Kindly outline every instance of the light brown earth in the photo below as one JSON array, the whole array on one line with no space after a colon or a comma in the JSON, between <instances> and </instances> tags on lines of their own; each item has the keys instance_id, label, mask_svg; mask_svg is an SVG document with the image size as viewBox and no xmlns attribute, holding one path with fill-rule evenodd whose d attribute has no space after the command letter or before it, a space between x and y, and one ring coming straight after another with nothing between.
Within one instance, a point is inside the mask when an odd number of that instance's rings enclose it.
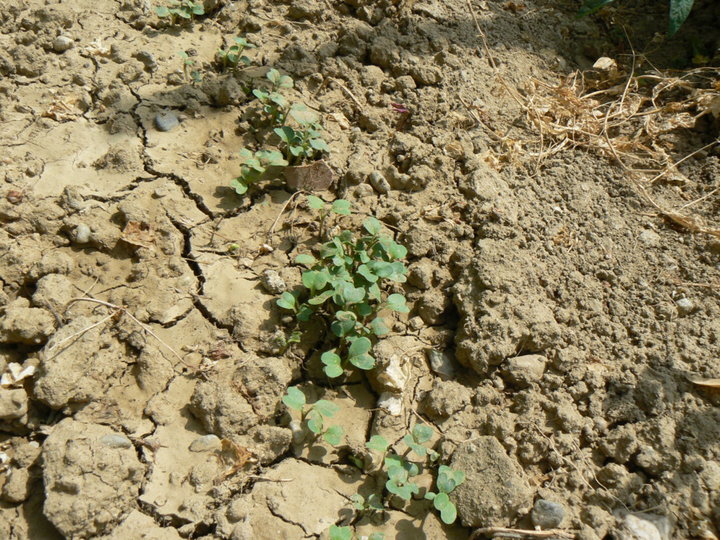
<instances>
[{"instance_id":1,"label":"light brown earth","mask_svg":"<svg viewBox=\"0 0 720 540\"><path fill-rule=\"evenodd\" d=\"M0 186L0 372L7 374L0 392L0 538L217 539L325 538L331 524L354 526L358 537L378 531L397 539L467 538L477 526L533 529L529 514L537 499L553 500L565 509L561 529L576 539L627 538L644 526L650 539L717 538L720 528L720 393L687 378L720 378L720 196L720 155L712 145L651 185L594 147L601 137L547 151L562 138L537 130L542 98L528 90L533 79L554 87L577 69L588 69L603 55L628 68L627 48L609 17L576 20L577 3L560 1L421 0L397 5L388 0L205 1L209 14L183 27L167 27L148 0L0 1L0 110L3 182ZM274 299L301 282L294 256L311 245L315 224L302 194L293 198L280 181L263 184L251 197L238 197L228 184L239 172L238 149L256 144L249 128L258 110L241 86L272 66L296 79L290 97L321 113L337 183L321 196L351 200L357 223L370 214L383 221L409 250L410 277L404 290L413 311L393 320L392 331L374 350L381 366L394 366L393 386L379 372L333 385L319 370L316 335L282 353L283 316ZM371 519L353 514L350 496L383 491L348 458L367 458L364 443L375 433L396 442L419 420L433 424L442 461L466 472L467 481L455 491L459 522L446 527L422 498ZM293 384L342 407L335 420L347 433L341 447L296 445L281 396ZM720 106L693 124L670 128L654 142L674 162L718 137ZM212 59L236 34L248 37L253 67L236 75L220 72ZM195 86L184 79L179 51L187 51L205 78ZM168 132L158 130L154 118L169 110L181 123ZM377 405L382 391L398 406L395 413ZM13 383L12 369L32 367L36 372ZM702 219L681 227L672 211ZM665 9L653 4L649 11L661 20Z\"/></svg>"}]
</instances>

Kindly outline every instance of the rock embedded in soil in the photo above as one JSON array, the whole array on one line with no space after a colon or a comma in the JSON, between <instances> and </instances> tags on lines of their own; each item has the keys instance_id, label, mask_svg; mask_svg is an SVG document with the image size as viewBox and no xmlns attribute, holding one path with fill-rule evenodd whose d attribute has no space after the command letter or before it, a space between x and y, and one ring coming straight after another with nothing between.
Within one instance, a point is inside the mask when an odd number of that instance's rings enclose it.
<instances>
[{"instance_id":1,"label":"rock embedded in soil","mask_svg":"<svg viewBox=\"0 0 720 540\"><path fill-rule=\"evenodd\" d=\"M429 349L427 352L427 357L432 371L441 378L446 380L454 378L455 374L455 369L452 356L449 351L439 351L435 349Z\"/></svg>"},{"instance_id":2,"label":"rock embedded in soil","mask_svg":"<svg viewBox=\"0 0 720 540\"><path fill-rule=\"evenodd\" d=\"M455 501L460 521L466 527L508 526L520 515L529 511L532 506L533 492L524 476L519 464L508 456L504 448L496 438L491 436L482 436L460 445L453 454L450 466L455 470L463 470L467 480L453 491L451 498Z\"/></svg>"},{"instance_id":3,"label":"rock embedded in soil","mask_svg":"<svg viewBox=\"0 0 720 540\"><path fill-rule=\"evenodd\" d=\"M541 355L523 355L525 356L514 357L507 360L502 371L504 378L514 386L520 388L525 388L541 380L545 370L546 358Z\"/></svg>"},{"instance_id":4,"label":"rock embedded in soil","mask_svg":"<svg viewBox=\"0 0 720 540\"><path fill-rule=\"evenodd\" d=\"M138 458L134 448L111 447L103 444L102 437L120 435L107 426L83 423L67 418L55 426L43 445L43 476L46 493L44 514L62 534L69 538L92 538L109 532L122 517L134 508L142 480L144 469Z\"/></svg>"},{"instance_id":5,"label":"rock embedded in soil","mask_svg":"<svg viewBox=\"0 0 720 540\"><path fill-rule=\"evenodd\" d=\"M162 113L158 113L155 117L155 125L158 130L164 132L168 132L179 126L180 123L178 117L172 112L164 112Z\"/></svg>"},{"instance_id":6,"label":"rock embedded in soil","mask_svg":"<svg viewBox=\"0 0 720 540\"><path fill-rule=\"evenodd\" d=\"M275 269L265 269L261 276L261 282L266 291L271 294L280 294L288 288L285 282Z\"/></svg>"},{"instance_id":7,"label":"rock embedded in soil","mask_svg":"<svg viewBox=\"0 0 720 540\"><path fill-rule=\"evenodd\" d=\"M0 420L15 420L23 418L27 414L28 408L28 397L26 392L23 388L9 389L3 388L0 392Z\"/></svg>"},{"instance_id":8,"label":"rock embedded in soil","mask_svg":"<svg viewBox=\"0 0 720 540\"><path fill-rule=\"evenodd\" d=\"M72 39L66 36L61 35L56 37L53 41L52 45L53 49L56 53L62 53L68 50L73 47L74 43Z\"/></svg>"},{"instance_id":9,"label":"rock embedded in soil","mask_svg":"<svg viewBox=\"0 0 720 540\"><path fill-rule=\"evenodd\" d=\"M544 529L552 529L560 526L565 516L565 510L561 504L551 501L543 499L538 499L535 503L531 512L531 520L534 526Z\"/></svg>"},{"instance_id":10,"label":"rock embedded in soil","mask_svg":"<svg viewBox=\"0 0 720 540\"><path fill-rule=\"evenodd\" d=\"M30 487L31 479L30 474L27 468L13 468L8 471L4 486L2 488L1 499L12 504L17 504L27 500L30 494Z\"/></svg>"},{"instance_id":11,"label":"rock embedded in soil","mask_svg":"<svg viewBox=\"0 0 720 540\"><path fill-rule=\"evenodd\" d=\"M0 343L13 343L33 345L43 344L55 330L56 320L50 312L43 309L26 307L25 302L18 300L4 307L4 313L0 318Z\"/></svg>"},{"instance_id":12,"label":"rock embedded in soil","mask_svg":"<svg viewBox=\"0 0 720 540\"><path fill-rule=\"evenodd\" d=\"M221 449L221 442L220 438L213 434L209 434L196 438L190 445L189 449L193 452L204 452L213 451Z\"/></svg>"}]
</instances>

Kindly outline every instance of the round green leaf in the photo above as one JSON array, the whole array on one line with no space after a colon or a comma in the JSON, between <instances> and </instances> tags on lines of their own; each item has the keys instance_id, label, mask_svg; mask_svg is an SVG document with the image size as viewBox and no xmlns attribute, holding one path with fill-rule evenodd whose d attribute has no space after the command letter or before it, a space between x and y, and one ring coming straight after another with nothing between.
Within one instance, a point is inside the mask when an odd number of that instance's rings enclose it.
<instances>
[{"instance_id":1,"label":"round green leaf","mask_svg":"<svg viewBox=\"0 0 720 540\"><path fill-rule=\"evenodd\" d=\"M317 210L322 209L324 208L326 203L320 198L316 196L310 194L307 198L308 205L313 209Z\"/></svg>"},{"instance_id":2,"label":"round green leaf","mask_svg":"<svg viewBox=\"0 0 720 540\"><path fill-rule=\"evenodd\" d=\"M282 397L282 402L287 406L292 409L300 411L302 410L306 402L306 399L304 394L301 390L296 387L289 387L285 396Z\"/></svg>"},{"instance_id":3,"label":"round green leaf","mask_svg":"<svg viewBox=\"0 0 720 540\"><path fill-rule=\"evenodd\" d=\"M370 328L374 335L378 336L382 336L387 334L390 330L385 323L384 319L380 317L376 317L370 324Z\"/></svg>"},{"instance_id":4,"label":"round green leaf","mask_svg":"<svg viewBox=\"0 0 720 540\"><path fill-rule=\"evenodd\" d=\"M389 446L388 441L384 437L377 435L373 435L370 439L366 444L367 448L381 453L386 451Z\"/></svg>"},{"instance_id":5,"label":"round green leaf","mask_svg":"<svg viewBox=\"0 0 720 540\"><path fill-rule=\"evenodd\" d=\"M296 257L295 261L297 264L301 264L306 266L310 266L314 265L317 261L316 260L312 255L306 254L300 254Z\"/></svg>"},{"instance_id":6,"label":"round green leaf","mask_svg":"<svg viewBox=\"0 0 720 540\"><path fill-rule=\"evenodd\" d=\"M330 426L323 434L323 439L328 443L333 446L337 446L341 443L343 435L343 428L340 426Z\"/></svg>"},{"instance_id":7,"label":"round green leaf","mask_svg":"<svg viewBox=\"0 0 720 540\"><path fill-rule=\"evenodd\" d=\"M363 370L368 370L372 369L375 365L375 359L368 354L362 354L350 357L349 362L356 367Z\"/></svg>"},{"instance_id":8,"label":"round green leaf","mask_svg":"<svg viewBox=\"0 0 720 540\"><path fill-rule=\"evenodd\" d=\"M296 304L296 300L295 296L288 292L284 292L278 300L276 301L277 305L285 309L295 310Z\"/></svg>"},{"instance_id":9,"label":"round green leaf","mask_svg":"<svg viewBox=\"0 0 720 540\"><path fill-rule=\"evenodd\" d=\"M327 351L321 355L321 361L324 365L324 371L328 377L333 378L340 376L344 372L341 363L341 358L334 351Z\"/></svg>"},{"instance_id":10,"label":"round green leaf","mask_svg":"<svg viewBox=\"0 0 720 540\"><path fill-rule=\"evenodd\" d=\"M438 493L433 500L433 505L437 510L442 511L446 507L451 504L452 504L447 494L445 493Z\"/></svg>"},{"instance_id":11,"label":"round green leaf","mask_svg":"<svg viewBox=\"0 0 720 540\"><path fill-rule=\"evenodd\" d=\"M368 353L372 347L372 343L369 338L363 337L358 338L354 339L349 348L348 352L350 357L358 356L359 355Z\"/></svg>"},{"instance_id":12,"label":"round green leaf","mask_svg":"<svg viewBox=\"0 0 720 540\"><path fill-rule=\"evenodd\" d=\"M382 229L382 225L380 221L376 218L371 216L366 219L363 223L363 226L368 233L374 236L380 233Z\"/></svg>"},{"instance_id":13,"label":"round green leaf","mask_svg":"<svg viewBox=\"0 0 720 540\"><path fill-rule=\"evenodd\" d=\"M321 434L323 429L323 422L322 417L318 414L311 414L316 411L311 411L308 415L307 421L307 425L309 430L316 435Z\"/></svg>"},{"instance_id":14,"label":"round green leaf","mask_svg":"<svg viewBox=\"0 0 720 540\"><path fill-rule=\"evenodd\" d=\"M351 211L351 204L349 201L342 199L337 199L332 203L331 208L334 213L341 215L350 215Z\"/></svg>"},{"instance_id":15,"label":"round green leaf","mask_svg":"<svg viewBox=\"0 0 720 540\"><path fill-rule=\"evenodd\" d=\"M232 181L230 185L235 191L239 195L244 195L248 191L248 187L247 182L240 178L237 178Z\"/></svg>"},{"instance_id":16,"label":"round green leaf","mask_svg":"<svg viewBox=\"0 0 720 540\"><path fill-rule=\"evenodd\" d=\"M417 443L422 443L426 442L430 440L433 434L433 430L429 426L422 424L416 424L412 430L412 435L414 439Z\"/></svg>"},{"instance_id":17,"label":"round green leaf","mask_svg":"<svg viewBox=\"0 0 720 540\"><path fill-rule=\"evenodd\" d=\"M336 404L327 400L321 399L313 404L313 411L315 411L324 417L331 417L339 411L340 407Z\"/></svg>"},{"instance_id":18,"label":"round green leaf","mask_svg":"<svg viewBox=\"0 0 720 540\"><path fill-rule=\"evenodd\" d=\"M449 525L454 523L457 517L457 511L455 506L452 502L447 505L441 511L441 519L444 523Z\"/></svg>"},{"instance_id":19,"label":"round green leaf","mask_svg":"<svg viewBox=\"0 0 720 540\"><path fill-rule=\"evenodd\" d=\"M352 529L348 526L340 527L336 525L332 525L329 530L329 540L352 540Z\"/></svg>"},{"instance_id":20,"label":"round green leaf","mask_svg":"<svg viewBox=\"0 0 720 540\"><path fill-rule=\"evenodd\" d=\"M388 296L386 303L388 308L394 311L402 313L409 313L409 308L406 304L406 300L404 296L400 294L395 293Z\"/></svg>"}]
</instances>

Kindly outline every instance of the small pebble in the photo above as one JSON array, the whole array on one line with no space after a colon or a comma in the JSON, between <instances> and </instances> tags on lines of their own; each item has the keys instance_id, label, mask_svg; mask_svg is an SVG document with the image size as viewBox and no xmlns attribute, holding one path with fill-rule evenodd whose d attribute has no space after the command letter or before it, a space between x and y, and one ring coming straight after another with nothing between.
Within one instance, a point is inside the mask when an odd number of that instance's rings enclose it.
<instances>
[{"instance_id":1,"label":"small pebble","mask_svg":"<svg viewBox=\"0 0 720 540\"><path fill-rule=\"evenodd\" d=\"M192 442L189 447L190 451L195 452L204 452L218 450L220 449L222 445L219 437L213 434L210 434L199 437Z\"/></svg>"},{"instance_id":2,"label":"small pebble","mask_svg":"<svg viewBox=\"0 0 720 540\"><path fill-rule=\"evenodd\" d=\"M442 352L434 349L427 350L427 355L432 371L445 380L454 378L455 372L450 355L446 352Z\"/></svg>"},{"instance_id":3,"label":"small pebble","mask_svg":"<svg viewBox=\"0 0 720 540\"><path fill-rule=\"evenodd\" d=\"M561 504L543 499L540 499L536 501L531 513L532 524L543 529L550 529L558 527L562 522L565 516L565 510Z\"/></svg>"},{"instance_id":4,"label":"small pebble","mask_svg":"<svg viewBox=\"0 0 720 540\"><path fill-rule=\"evenodd\" d=\"M650 230L643 230L639 236L639 240L648 246L655 246L659 245L661 241L661 236L654 231Z\"/></svg>"},{"instance_id":5,"label":"small pebble","mask_svg":"<svg viewBox=\"0 0 720 540\"><path fill-rule=\"evenodd\" d=\"M389 192L391 188L389 183L381 173L374 171L369 175L369 179L370 183L377 192L381 194L385 194Z\"/></svg>"},{"instance_id":6,"label":"small pebble","mask_svg":"<svg viewBox=\"0 0 720 540\"><path fill-rule=\"evenodd\" d=\"M155 118L155 125L159 131L167 132L177 127L180 123L178 117L174 113L170 112L165 112L163 113L158 113Z\"/></svg>"},{"instance_id":7,"label":"small pebble","mask_svg":"<svg viewBox=\"0 0 720 540\"><path fill-rule=\"evenodd\" d=\"M287 285L278 273L277 271L271 269L267 269L262 273L261 282L266 291L272 294L280 294L287 289Z\"/></svg>"},{"instance_id":8,"label":"small pebble","mask_svg":"<svg viewBox=\"0 0 720 540\"><path fill-rule=\"evenodd\" d=\"M101 437L100 442L106 446L113 448L132 448L132 442L125 436L121 434L108 434Z\"/></svg>"},{"instance_id":9,"label":"small pebble","mask_svg":"<svg viewBox=\"0 0 720 540\"><path fill-rule=\"evenodd\" d=\"M54 51L58 53L62 53L68 50L73 47L74 43L72 39L66 36L61 36L56 37L53 41L52 46Z\"/></svg>"},{"instance_id":10,"label":"small pebble","mask_svg":"<svg viewBox=\"0 0 720 540\"><path fill-rule=\"evenodd\" d=\"M91 231L90 227L85 224L79 224L76 228L74 232L75 240L78 243L83 244L88 243L90 239Z\"/></svg>"},{"instance_id":11,"label":"small pebble","mask_svg":"<svg viewBox=\"0 0 720 540\"><path fill-rule=\"evenodd\" d=\"M691 313L695 308L694 304L690 299L686 298L682 298L676 301L678 310L681 315L685 315Z\"/></svg>"}]
</instances>

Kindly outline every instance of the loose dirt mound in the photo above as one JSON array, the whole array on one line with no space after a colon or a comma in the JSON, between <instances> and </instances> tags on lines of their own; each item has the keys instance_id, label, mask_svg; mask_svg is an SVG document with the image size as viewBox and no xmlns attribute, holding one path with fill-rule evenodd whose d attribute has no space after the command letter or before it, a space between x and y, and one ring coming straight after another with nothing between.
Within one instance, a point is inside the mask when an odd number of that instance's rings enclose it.
<instances>
[{"instance_id":1,"label":"loose dirt mound","mask_svg":"<svg viewBox=\"0 0 720 540\"><path fill-rule=\"evenodd\" d=\"M386 538L468 538L476 527L553 528L575 538L715 538L720 528L720 402L716 384L690 381L720 377L720 257L717 147L717 70L704 71L681 88L687 116L635 157L664 155L646 175L639 160L611 164L626 121L603 130L601 114L645 115L652 100L628 113L617 97L644 90L608 91L635 73L605 74L599 95L567 84L569 74L616 50L592 20L575 20L575 8L561 2L409 1L284 2L204 0L206 14L186 25L170 26L147 1L30 0L0 9L0 106L5 184L0 189L0 523L0 537L10 539L127 538L326 538L331 524L351 525L358 536L384 531ZM279 294L302 283L295 255L309 251L319 226L304 194L291 194L278 179L241 198L229 185L240 169L239 148L257 148L256 107L247 82L264 78L270 65L296 79L290 96L320 114L331 150L327 161L338 181L321 196L351 200L355 216L328 224L349 226L373 214L408 248L407 314L393 315L391 333L374 348L379 367L366 377L354 372L335 385L321 372L321 327L287 346L287 314L275 304ZM354 512L350 497L383 492L383 484L361 470L377 468L364 443L378 433L394 443L421 422L432 425L439 458L468 477L453 494L459 520L447 526L422 496L372 516ZM346 434L340 446L298 441L295 418L281 400L289 385L300 385L311 404L322 398L341 406L333 420ZM253 64L235 72L221 71L213 57L240 34L257 47L246 51ZM191 84L178 51L184 51L203 80ZM595 118L595 132L576 129ZM421 474L423 493L434 480ZM708 146L675 167L684 155Z\"/></svg>"}]
</instances>

